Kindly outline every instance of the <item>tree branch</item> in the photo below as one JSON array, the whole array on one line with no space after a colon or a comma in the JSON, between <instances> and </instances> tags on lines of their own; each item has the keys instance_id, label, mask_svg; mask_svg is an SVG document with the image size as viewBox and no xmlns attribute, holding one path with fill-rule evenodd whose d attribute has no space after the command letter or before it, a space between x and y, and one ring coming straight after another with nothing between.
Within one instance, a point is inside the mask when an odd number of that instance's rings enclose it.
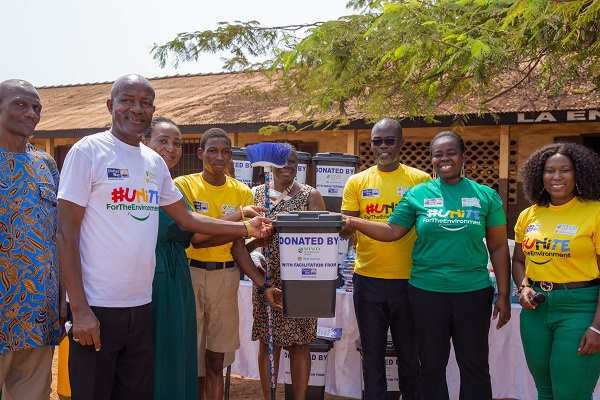
<instances>
[{"instance_id":1,"label":"tree branch","mask_svg":"<svg viewBox=\"0 0 600 400\"><path fill-rule=\"evenodd\" d=\"M482 104L486 104L504 95L514 89L518 86L528 77L529 77L534 70L540 62L541 61L541 57L536 60L535 60L534 64L524 76L515 84L503 91L482 102Z\"/></svg>"}]
</instances>

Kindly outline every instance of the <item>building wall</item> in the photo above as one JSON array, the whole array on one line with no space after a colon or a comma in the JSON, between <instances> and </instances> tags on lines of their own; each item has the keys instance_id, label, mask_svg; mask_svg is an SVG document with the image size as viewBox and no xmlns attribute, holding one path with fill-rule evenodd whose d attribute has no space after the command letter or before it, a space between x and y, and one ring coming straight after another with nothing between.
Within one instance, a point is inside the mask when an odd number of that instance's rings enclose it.
<instances>
[{"instance_id":1,"label":"building wall","mask_svg":"<svg viewBox=\"0 0 600 400\"><path fill-rule=\"evenodd\" d=\"M519 168L535 149L554 142L557 138L587 135L600 135L600 122L586 122L582 123L548 124L540 125L511 125L510 135L519 141L519 151L518 164Z\"/></svg>"}]
</instances>

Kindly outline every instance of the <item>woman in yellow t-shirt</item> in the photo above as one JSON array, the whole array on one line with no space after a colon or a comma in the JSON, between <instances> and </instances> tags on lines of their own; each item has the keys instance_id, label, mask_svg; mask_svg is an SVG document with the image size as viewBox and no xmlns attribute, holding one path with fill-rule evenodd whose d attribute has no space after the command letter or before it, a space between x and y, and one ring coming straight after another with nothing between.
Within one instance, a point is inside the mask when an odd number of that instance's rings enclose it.
<instances>
[{"instance_id":1,"label":"woman in yellow t-shirt","mask_svg":"<svg viewBox=\"0 0 600 400\"><path fill-rule=\"evenodd\" d=\"M512 266L514 282L520 282L521 335L528 367L534 379L539 399L591 400L600 372L600 311L599 304L600 274L599 269L600 235L600 157L590 149L574 143L556 143L545 146L532 154L521 169L525 196L533 205L521 212L515 227L515 247Z\"/></svg>"}]
</instances>

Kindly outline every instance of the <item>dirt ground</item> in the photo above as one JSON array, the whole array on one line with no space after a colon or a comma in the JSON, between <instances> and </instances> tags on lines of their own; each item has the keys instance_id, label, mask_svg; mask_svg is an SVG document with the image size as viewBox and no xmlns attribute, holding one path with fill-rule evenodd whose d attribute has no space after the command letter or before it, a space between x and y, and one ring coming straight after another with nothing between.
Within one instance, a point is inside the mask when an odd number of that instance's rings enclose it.
<instances>
[{"instance_id":1,"label":"dirt ground","mask_svg":"<svg viewBox=\"0 0 600 400\"><path fill-rule=\"evenodd\" d=\"M258 400L262 399L262 394L258 380L241 377L242 376L232 375L230 386L230 400ZM69 398L58 395L57 391L58 353L58 347L57 347L54 355L53 366L53 375L51 400L68 400ZM330 395L332 394L325 393L324 400L351 400L352 398ZM283 384L278 384L276 396L277 399L284 399L285 397ZM517 400L515 399L497 399L500 400Z\"/></svg>"},{"instance_id":2,"label":"dirt ground","mask_svg":"<svg viewBox=\"0 0 600 400\"><path fill-rule=\"evenodd\" d=\"M262 394L259 381L235 375L232 374L230 386L230 400L258 400L262 398ZM58 395L57 390L58 354L58 346L55 352L53 363L53 375L51 400L66 400L67 398ZM284 384L279 384L277 390L276 398L284 400ZM326 393L324 399L327 400L351 400L349 398L331 395Z\"/></svg>"}]
</instances>

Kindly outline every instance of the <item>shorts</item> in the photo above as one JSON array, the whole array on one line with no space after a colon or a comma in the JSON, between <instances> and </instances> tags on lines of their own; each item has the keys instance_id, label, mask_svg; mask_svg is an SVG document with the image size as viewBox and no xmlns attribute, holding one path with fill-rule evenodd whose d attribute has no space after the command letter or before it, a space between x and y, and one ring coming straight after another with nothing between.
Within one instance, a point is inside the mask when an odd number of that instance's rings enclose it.
<instances>
[{"instance_id":1,"label":"shorts","mask_svg":"<svg viewBox=\"0 0 600 400\"><path fill-rule=\"evenodd\" d=\"M238 267L207 271L201 268L189 267L195 296L198 340L198 376L205 376L205 349L219 353L226 353L233 352L240 347L239 331L238 293L240 276Z\"/></svg>"}]
</instances>

